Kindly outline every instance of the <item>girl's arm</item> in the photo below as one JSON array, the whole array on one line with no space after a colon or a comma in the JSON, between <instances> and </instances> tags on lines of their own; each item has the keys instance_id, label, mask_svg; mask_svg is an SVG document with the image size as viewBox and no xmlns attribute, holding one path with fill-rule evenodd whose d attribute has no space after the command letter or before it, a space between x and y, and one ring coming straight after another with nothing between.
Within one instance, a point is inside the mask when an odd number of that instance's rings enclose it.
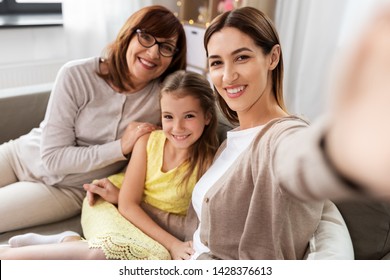
<instances>
[{"instance_id":1,"label":"girl's arm","mask_svg":"<svg viewBox=\"0 0 390 280\"><path fill-rule=\"evenodd\" d=\"M164 246L170 253L173 259L188 259L193 252L193 251L189 244L181 241L163 229L158 225L153 220L141 207L141 203L143 199L144 188L146 175L147 157L146 147L150 134L147 134L139 138L134 147L130 162L127 168L123 184L119 194L118 208L120 213L127 219L146 234Z\"/></svg>"}]
</instances>

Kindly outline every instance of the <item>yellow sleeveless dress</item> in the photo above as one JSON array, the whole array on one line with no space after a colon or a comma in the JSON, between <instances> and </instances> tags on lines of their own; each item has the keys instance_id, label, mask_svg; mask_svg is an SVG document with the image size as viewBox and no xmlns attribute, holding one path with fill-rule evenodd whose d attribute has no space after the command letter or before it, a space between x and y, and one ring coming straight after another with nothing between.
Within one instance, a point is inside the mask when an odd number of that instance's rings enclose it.
<instances>
[{"instance_id":1,"label":"yellow sleeveless dress","mask_svg":"<svg viewBox=\"0 0 390 280\"><path fill-rule=\"evenodd\" d=\"M102 249L107 259L136 260L163 260L172 259L167 249L159 243L145 234L120 214L116 206L101 199L96 202L94 206L89 206L88 201L84 198L81 221L84 236L88 242L90 248L97 248ZM180 182L180 175L188 168L188 164L183 164L174 169L167 172L162 172L163 154L166 137L161 130L152 132L149 138L147 146L147 160L148 164L146 173L145 188L143 201L155 207L167 212L184 215L186 214L191 198L192 190L196 182L196 170L192 175L189 182L189 191L184 195L178 194L176 185ZM118 173L107 178L120 189L124 178L124 173Z\"/></svg>"}]
</instances>

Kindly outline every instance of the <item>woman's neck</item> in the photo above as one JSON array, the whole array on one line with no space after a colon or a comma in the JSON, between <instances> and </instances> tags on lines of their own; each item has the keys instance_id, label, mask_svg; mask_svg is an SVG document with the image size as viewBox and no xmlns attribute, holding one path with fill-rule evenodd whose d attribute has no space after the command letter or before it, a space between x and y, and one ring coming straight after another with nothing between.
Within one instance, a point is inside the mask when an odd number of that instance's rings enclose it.
<instances>
[{"instance_id":1,"label":"woman's neck","mask_svg":"<svg viewBox=\"0 0 390 280\"><path fill-rule=\"evenodd\" d=\"M237 112L240 126L240 129L246 129L254 127L265 124L274 119L288 116L288 114L278 105L274 96L272 92L271 92L266 95L263 95L249 110L241 112Z\"/></svg>"}]
</instances>

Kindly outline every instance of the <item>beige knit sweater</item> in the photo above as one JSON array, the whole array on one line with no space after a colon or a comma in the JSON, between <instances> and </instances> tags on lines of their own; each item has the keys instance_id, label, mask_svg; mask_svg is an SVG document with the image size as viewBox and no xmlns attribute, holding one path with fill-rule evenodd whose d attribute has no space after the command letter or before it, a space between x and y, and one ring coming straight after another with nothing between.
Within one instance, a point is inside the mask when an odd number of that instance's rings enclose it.
<instances>
[{"instance_id":1,"label":"beige knit sweater","mask_svg":"<svg viewBox=\"0 0 390 280\"><path fill-rule=\"evenodd\" d=\"M320 133L314 128L307 129L307 123L297 117L288 117L271 121L255 138L249 147L207 193L203 202L200 233L201 241L210 248L210 253L201 255L198 259L302 259L307 248L309 240L315 231L320 220L323 207L322 199L331 196L332 191L340 187L340 183L329 170L327 164L322 157L319 145ZM190 208L189 218L196 216ZM222 144L221 150L225 148ZM328 185L334 183L333 187Z\"/></svg>"}]
</instances>

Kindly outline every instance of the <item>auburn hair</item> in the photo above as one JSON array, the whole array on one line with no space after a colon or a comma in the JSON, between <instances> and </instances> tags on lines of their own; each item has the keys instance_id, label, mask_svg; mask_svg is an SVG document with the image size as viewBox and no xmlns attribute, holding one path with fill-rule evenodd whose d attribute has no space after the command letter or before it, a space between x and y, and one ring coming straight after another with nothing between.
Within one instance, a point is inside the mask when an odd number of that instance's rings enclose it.
<instances>
[{"instance_id":1,"label":"auburn hair","mask_svg":"<svg viewBox=\"0 0 390 280\"><path fill-rule=\"evenodd\" d=\"M131 40L136 34L137 29L145 30L150 34L156 37L163 38L168 38L177 37L177 41L176 46L178 50L173 57L169 66L165 72L160 76L162 80L169 74L186 68L186 38L184 29L181 23L178 19L171 11L164 7L159 5L153 5L141 9L132 14L127 20L120 30L115 40L105 48L103 58L108 66L108 73L98 73L99 76L109 83L113 85L121 91L125 91L132 86L132 78L129 73L126 56L128 46Z\"/></svg>"}]
</instances>

